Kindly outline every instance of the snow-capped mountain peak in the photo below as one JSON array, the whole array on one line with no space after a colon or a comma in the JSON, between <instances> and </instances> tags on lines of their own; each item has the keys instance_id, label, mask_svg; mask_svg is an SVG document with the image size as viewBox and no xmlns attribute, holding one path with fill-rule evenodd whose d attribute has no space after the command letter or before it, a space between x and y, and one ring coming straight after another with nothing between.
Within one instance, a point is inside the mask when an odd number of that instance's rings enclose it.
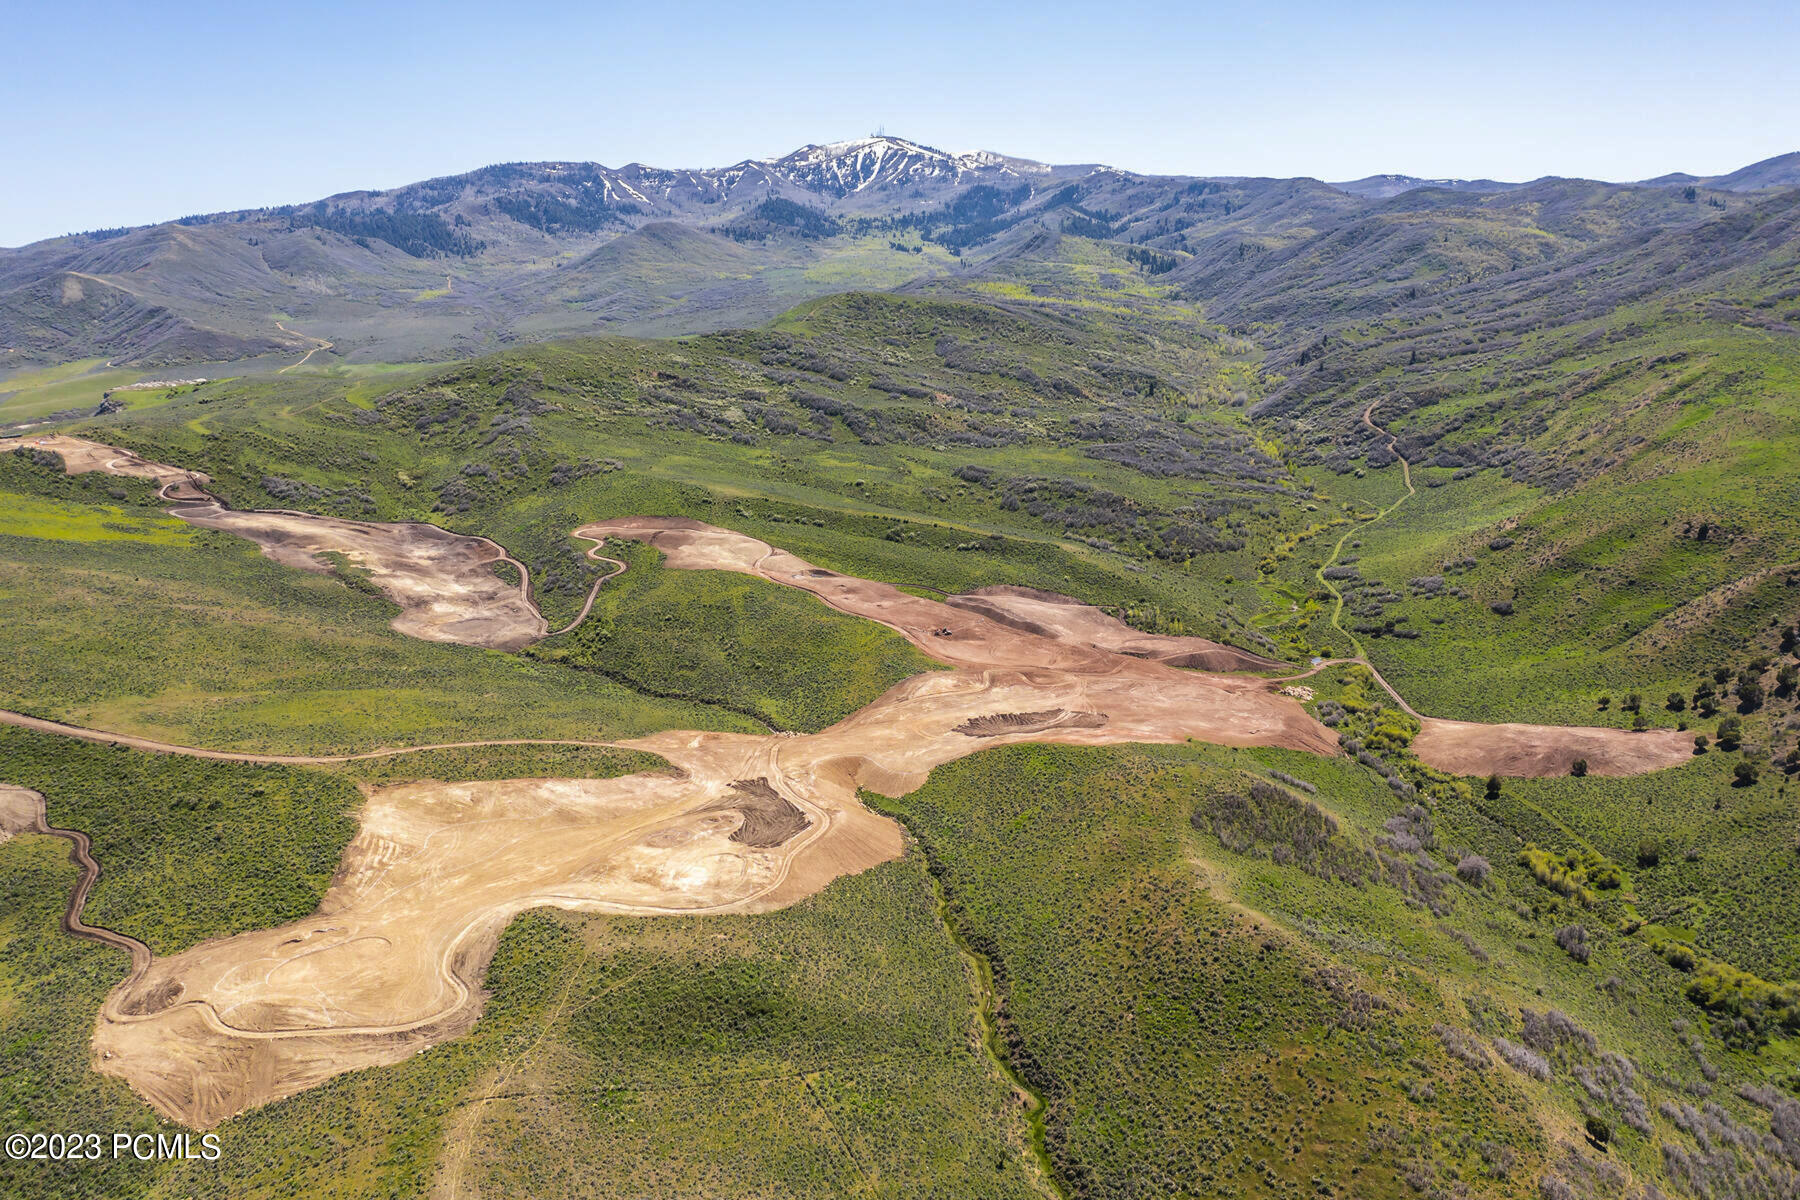
<instances>
[{"instance_id":1,"label":"snow-capped mountain peak","mask_svg":"<svg viewBox=\"0 0 1800 1200\"><path fill-rule=\"evenodd\" d=\"M992 172L1002 174L1040 173L1048 169L1041 165L984 151L959 155L897 137L879 135L828 144L811 144L778 159L764 160L760 163L774 173L806 189L839 197L872 189L915 183L927 180L955 182L968 172Z\"/></svg>"}]
</instances>

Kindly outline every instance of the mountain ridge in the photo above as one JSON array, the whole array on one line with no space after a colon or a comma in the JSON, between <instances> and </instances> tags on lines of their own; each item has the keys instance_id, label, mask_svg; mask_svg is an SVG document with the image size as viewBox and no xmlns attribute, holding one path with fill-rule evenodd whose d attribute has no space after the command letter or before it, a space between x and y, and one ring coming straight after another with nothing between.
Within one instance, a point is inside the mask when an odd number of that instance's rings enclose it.
<instances>
[{"instance_id":1,"label":"mountain ridge","mask_svg":"<svg viewBox=\"0 0 1800 1200\"><path fill-rule=\"evenodd\" d=\"M1709 181L1678 175L1635 184L1552 178L1523 183L1381 175L1355 181L1150 175L1097 164L1048 164L989 151L956 154L903 138L883 135L804 146L785 155L703 170L567 161L499 164L392 188L345 192L306 203L196 215L159 224L70 235L0 252L0 348L9 367L100 357L132 365L230 361L306 349L322 339L348 361L423 361L481 353L513 342L595 332L679 334L760 322L807 297L856 288L893 289L974 270L1068 234L1113 246L1128 269L1163 272L1202 303L1252 295L1306 267L1292 256L1309 241L1339 264L1314 300L1343 285L1372 313L1399 294L1389 276L1407 262L1425 266L1404 284L1409 299L1635 230L1711 219L1760 192L1800 183L1800 154L1778 156ZM596 274L600 248L659 222L700 230L704 238L649 237L634 244L611 281Z\"/></svg>"}]
</instances>

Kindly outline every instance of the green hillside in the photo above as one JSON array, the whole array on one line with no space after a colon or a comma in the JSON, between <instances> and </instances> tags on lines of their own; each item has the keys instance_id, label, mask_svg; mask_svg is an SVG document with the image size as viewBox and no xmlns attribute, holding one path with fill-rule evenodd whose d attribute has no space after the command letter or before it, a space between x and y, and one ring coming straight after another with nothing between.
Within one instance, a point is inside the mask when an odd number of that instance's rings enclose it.
<instances>
[{"instance_id":1,"label":"green hillside","mask_svg":"<svg viewBox=\"0 0 1800 1200\"><path fill-rule=\"evenodd\" d=\"M380 199L245 218L343 263L407 276L419 345L458 337L464 275L483 277L494 320L441 362L390 370L234 368L100 415L73 369L17 376L0 409L206 474L230 505L436 525L493 539L524 564L551 630L575 620L603 570L573 529L621 515L692 517L923 596L1009 583L1079 597L1149 632L1206 636L1292 662L1363 655L1421 714L1467 720L1679 729L1696 739L1691 762L1639 777L1454 778L1411 753L1419 725L1356 663L1329 664L1303 681L1343 755L1181 746L1004 746L943 766L910 795L861 794L907 830L906 854L777 912L687 919L527 911L504 934L474 1032L226 1121L220 1164L0 1166L0 1193L24 1196L510 1195L1256 1197L1774 1200L1800 1194L1800 841L1792 784L1800 757L1800 192L1563 181L1365 197L1310 180L1173 180L1104 172L928 191L905 213L858 193L670 182L668 203L596 201L535 165L416 185L417 222ZM620 739L674 729L760 734L822 730L936 663L889 629L740 573L675 570L634 542L578 627L515 654L416 641L389 628L395 608L354 570L301 573L167 515L146 482L83 474L26 445L0 463L0 709L190 746L313 754L500 738ZM54 820L90 832L104 869L88 913L163 952L308 913L333 877L364 786L407 779L601 777L656 767L650 757L591 747L485 747L322 767L249 767L167 756L0 729L0 781L42 790ZM74 868L41 836L0 842L0 1103L15 1129L164 1128L122 1083L89 1070L87 1038L124 957L59 931ZM257 267L206 221L166 269L203 291L220 271L254 292ZM55 250L141 266L138 233ZM608 310L610 335L546 340Z\"/></svg>"}]
</instances>

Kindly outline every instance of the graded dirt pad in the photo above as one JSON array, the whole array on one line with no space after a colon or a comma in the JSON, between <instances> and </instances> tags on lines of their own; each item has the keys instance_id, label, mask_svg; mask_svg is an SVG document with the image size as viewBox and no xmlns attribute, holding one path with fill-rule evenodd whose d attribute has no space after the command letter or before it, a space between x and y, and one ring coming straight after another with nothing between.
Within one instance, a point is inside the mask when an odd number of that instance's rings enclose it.
<instances>
[{"instance_id":1,"label":"graded dirt pad","mask_svg":"<svg viewBox=\"0 0 1800 1200\"><path fill-rule=\"evenodd\" d=\"M650 773L609 780L525 780L454 784L422 783L372 790L330 891L314 916L280 927L217 940L161 960L107 998L93 1038L99 1071L124 1077L161 1112L190 1126L205 1128L247 1107L291 1094L346 1070L396 1060L467 1029L479 1012L479 981L500 932L516 913L539 904L589 911L669 914L750 911L790 902L834 877L899 855L899 831L869 815L846 789L791 789L779 766L780 739L686 733L661 746L686 773ZM794 810L781 835L735 839L754 804L732 790L746 776L764 782L773 800L758 811ZM818 861L805 889L789 884L790 863L802 850Z\"/></svg>"},{"instance_id":2,"label":"graded dirt pad","mask_svg":"<svg viewBox=\"0 0 1800 1200\"><path fill-rule=\"evenodd\" d=\"M516 913L541 904L582 911L666 915L761 911L784 906L903 852L901 829L858 803L859 787L899 796L921 785L933 768L996 744L1047 742L1090 745L1198 740L1237 746L1270 745L1335 755L1337 740L1273 679L1187 671L1131 651L1145 646L1105 614L1043 594L987 595L988 610L918 598L889 585L826 572L756 539L691 521L632 518L587 525L576 536L638 538L660 548L670 567L736 570L811 593L836 609L885 624L952 669L908 678L844 721L809 736L666 732L620 744L660 755L675 769L606 780L539 779L470 783L418 783L370 790L358 831L317 914L299 922L207 943L143 965L106 999L93 1036L98 1070L123 1078L165 1116L198 1129L360 1067L393 1062L468 1029L480 1013L480 980L502 929ZM276 513L235 514L214 503L189 503L176 511L258 539L272 557L297 564L329 548L405 576L426 612L432 587L461 578L463 551L431 561L443 531ZM1630 766L1595 749L1587 754L1597 773ZM1539 730L1559 748L1595 731ZM408 569L387 566L422 545L427 563ZM1479 756L1493 751L1478 735L1461 735Z\"/></svg>"},{"instance_id":3,"label":"graded dirt pad","mask_svg":"<svg viewBox=\"0 0 1800 1200\"><path fill-rule=\"evenodd\" d=\"M403 610L391 624L396 631L419 639L505 650L517 650L546 636L549 627L520 586L507 583L494 572L493 563L511 560L502 548L488 539L455 534L428 524L362 522L295 512L231 510L215 502L183 504L171 510L179 518L197 526L229 532L256 542L266 556L288 566L325 573L332 568L317 556L335 551L368 572L370 581Z\"/></svg>"},{"instance_id":4,"label":"graded dirt pad","mask_svg":"<svg viewBox=\"0 0 1800 1200\"><path fill-rule=\"evenodd\" d=\"M1678 765L1693 757L1693 734L1665 729L1636 732L1621 729L1459 722L1426 717L1412 743L1412 750L1427 765L1456 774L1531 777L1568 775L1575 760L1587 760L1589 774L1601 776L1635 775Z\"/></svg>"},{"instance_id":5,"label":"graded dirt pad","mask_svg":"<svg viewBox=\"0 0 1800 1200\"><path fill-rule=\"evenodd\" d=\"M0 784L0 844L22 832L35 831L42 808L42 797L34 791L13 785Z\"/></svg>"},{"instance_id":6,"label":"graded dirt pad","mask_svg":"<svg viewBox=\"0 0 1800 1200\"><path fill-rule=\"evenodd\" d=\"M66 474L75 475L99 470L109 474L153 480L172 499L205 497L203 486L211 482L207 475L149 461L128 450L58 434L0 439L0 454L22 449L53 452L61 456Z\"/></svg>"},{"instance_id":7,"label":"graded dirt pad","mask_svg":"<svg viewBox=\"0 0 1800 1200\"><path fill-rule=\"evenodd\" d=\"M947 605L976 612L1015 628L1064 640L1075 640L1097 649L1158 661L1174 666L1222 672L1256 672L1292 669L1288 664L1200 637L1147 634L1098 608L1061 594L1016 586L1003 585L981 588L946 599Z\"/></svg>"},{"instance_id":8,"label":"graded dirt pad","mask_svg":"<svg viewBox=\"0 0 1800 1200\"><path fill-rule=\"evenodd\" d=\"M285 510L240 512L229 508L204 491L208 476L149 462L128 451L58 434L33 438L0 440L0 453L21 446L58 452L71 475L96 470L157 481L163 497L176 502L171 514L198 527L225 531L256 542L266 556L284 565L322 573L332 570L318 555L337 552L368 573L371 581L403 611L391 624L397 632L425 640L516 651L546 636L549 627L529 598L527 570L490 539L456 534L428 524L362 522ZM494 574L493 563L507 561L521 572L521 584L509 584Z\"/></svg>"}]
</instances>

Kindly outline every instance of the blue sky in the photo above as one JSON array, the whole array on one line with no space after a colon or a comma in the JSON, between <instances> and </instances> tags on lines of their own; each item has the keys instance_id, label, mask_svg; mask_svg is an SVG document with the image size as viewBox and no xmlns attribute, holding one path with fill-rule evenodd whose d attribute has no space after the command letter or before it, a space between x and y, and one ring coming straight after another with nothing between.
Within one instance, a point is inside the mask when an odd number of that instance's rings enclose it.
<instances>
[{"instance_id":1,"label":"blue sky","mask_svg":"<svg viewBox=\"0 0 1800 1200\"><path fill-rule=\"evenodd\" d=\"M390 186L500 161L559 158L709 167L884 129L951 150L992 149L1055 162L1101 161L1144 172L1352 177L1383 171L1518 179L1554 174L1630 180L1679 169L1707 175L1800 147L1800 3L1439 3L1431 4L907 3L882 6L804 3L464 3L364 5L325 0L297 5L41 2L16 5L0 32L0 246L75 230L169 219L186 213L310 200L345 189Z\"/></svg>"}]
</instances>

